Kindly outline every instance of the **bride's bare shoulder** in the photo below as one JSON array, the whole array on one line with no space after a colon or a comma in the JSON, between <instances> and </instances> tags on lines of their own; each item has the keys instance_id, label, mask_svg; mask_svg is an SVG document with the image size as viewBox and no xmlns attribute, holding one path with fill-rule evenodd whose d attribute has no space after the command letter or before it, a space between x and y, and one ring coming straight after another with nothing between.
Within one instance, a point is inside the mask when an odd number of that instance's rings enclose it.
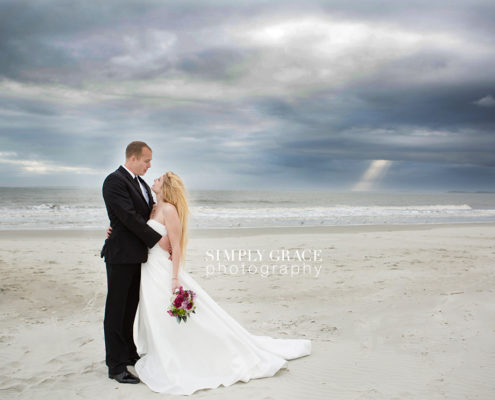
<instances>
[{"instance_id":1,"label":"bride's bare shoulder","mask_svg":"<svg viewBox=\"0 0 495 400\"><path fill-rule=\"evenodd\" d=\"M165 203L162 203L162 212L167 215L173 214L177 214L177 210L175 206L172 204L167 202L163 202Z\"/></svg>"},{"instance_id":2,"label":"bride's bare shoulder","mask_svg":"<svg viewBox=\"0 0 495 400\"><path fill-rule=\"evenodd\" d=\"M161 217L165 218L170 215L177 214L177 212L176 208L173 204L166 202L159 202L158 204L154 205L154 207L152 211L152 215L154 212L156 215L160 215Z\"/></svg>"}]
</instances>

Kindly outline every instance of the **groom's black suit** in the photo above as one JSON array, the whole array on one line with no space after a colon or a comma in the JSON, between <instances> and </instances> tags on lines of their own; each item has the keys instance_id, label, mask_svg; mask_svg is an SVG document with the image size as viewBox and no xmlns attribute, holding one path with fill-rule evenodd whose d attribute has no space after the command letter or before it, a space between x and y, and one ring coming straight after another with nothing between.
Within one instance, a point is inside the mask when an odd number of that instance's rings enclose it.
<instances>
[{"instance_id":1,"label":"groom's black suit","mask_svg":"<svg viewBox=\"0 0 495 400\"><path fill-rule=\"evenodd\" d=\"M150 202L146 202L138 184L122 166L106 177L103 186L103 195L112 230L110 237L106 240L100 255L105 258L107 273L107 284L108 288L105 311L104 326L106 354L106 362L110 374L117 374L125 370L127 364L133 359L138 357L133 338L133 324L138 303L141 271L141 263L147 261L148 249L154 246L162 236L146 224L150 214L153 203L150 187L143 180L139 180L145 186Z\"/></svg>"}]
</instances>

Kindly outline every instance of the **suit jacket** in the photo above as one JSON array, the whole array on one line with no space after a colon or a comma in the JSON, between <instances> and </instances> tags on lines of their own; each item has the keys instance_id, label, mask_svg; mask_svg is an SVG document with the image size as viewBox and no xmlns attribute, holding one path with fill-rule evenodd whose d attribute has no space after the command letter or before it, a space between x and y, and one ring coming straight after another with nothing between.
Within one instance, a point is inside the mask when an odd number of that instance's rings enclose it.
<instances>
[{"instance_id":1,"label":"suit jacket","mask_svg":"<svg viewBox=\"0 0 495 400\"><path fill-rule=\"evenodd\" d=\"M112 230L110 237L106 239L101 252L101 257L105 257L105 263L124 264L131 264L147 262L148 249L154 246L162 236L146 223L148 219L154 202L148 185L138 177L148 191L149 203L145 199L141 191L137 187L131 176L121 165L117 170L107 176L103 184L102 192Z\"/></svg>"}]
</instances>

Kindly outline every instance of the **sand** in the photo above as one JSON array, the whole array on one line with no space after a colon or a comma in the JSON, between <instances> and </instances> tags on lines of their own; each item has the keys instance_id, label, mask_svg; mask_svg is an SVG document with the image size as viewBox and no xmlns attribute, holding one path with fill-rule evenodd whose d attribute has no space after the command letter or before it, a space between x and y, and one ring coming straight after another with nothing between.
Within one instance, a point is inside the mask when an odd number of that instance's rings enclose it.
<instances>
[{"instance_id":1,"label":"sand","mask_svg":"<svg viewBox=\"0 0 495 400\"><path fill-rule=\"evenodd\" d=\"M307 338L313 341L312 355L289 362L289 369L280 371L272 377L194 393L192 398L233 399L495 399L495 224L438 225L247 229L192 231L187 261L188 270L219 304L252 333L283 338ZM0 235L0 311L0 399L152 399L177 397L153 393L144 385L122 385L108 379L104 361L103 318L106 286L105 267L98 255L105 232L81 231L2 231ZM285 251L292 256L304 250L321 250L321 261L305 262L313 267L297 275L280 267L284 264L301 266L302 262L273 262L267 258ZM224 272L213 271L210 252L234 249L252 250L253 261L220 260L225 266L238 266ZM262 261L254 260L255 249L265 254ZM261 268L263 264L276 266L263 275ZM252 266L249 271L239 269L242 263Z\"/></svg>"}]
</instances>

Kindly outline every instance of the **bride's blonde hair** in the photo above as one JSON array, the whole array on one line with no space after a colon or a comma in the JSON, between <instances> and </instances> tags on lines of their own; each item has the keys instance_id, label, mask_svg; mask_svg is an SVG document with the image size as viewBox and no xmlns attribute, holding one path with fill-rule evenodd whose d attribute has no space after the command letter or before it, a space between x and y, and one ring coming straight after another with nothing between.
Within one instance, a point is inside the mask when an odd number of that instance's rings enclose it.
<instances>
[{"instance_id":1,"label":"bride's blonde hair","mask_svg":"<svg viewBox=\"0 0 495 400\"><path fill-rule=\"evenodd\" d=\"M185 263L186 248L188 240L187 232L188 228L188 219L189 209L187 199L187 193L183 182L179 176L172 171L168 171L164 175L163 183L161 191L163 201L173 204L176 207L181 225L181 236L180 240L181 252L181 264Z\"/></svg>"}]
</instances>

